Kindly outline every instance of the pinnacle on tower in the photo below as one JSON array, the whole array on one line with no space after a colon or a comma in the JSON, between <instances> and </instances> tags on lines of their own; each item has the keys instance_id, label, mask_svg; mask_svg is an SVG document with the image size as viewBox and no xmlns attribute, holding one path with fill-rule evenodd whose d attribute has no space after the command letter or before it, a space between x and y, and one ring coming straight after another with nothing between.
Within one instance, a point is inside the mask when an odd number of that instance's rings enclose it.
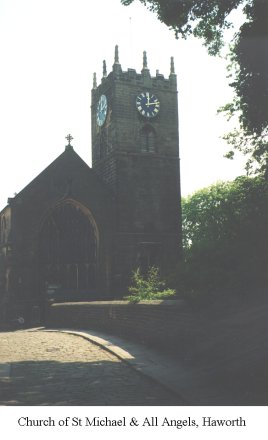
<instances>
[{"instance_id":1,"label":"pinnacle on tower","mask_svg":"<svg viewBox=\"0 0 268 440\"><path fill-rule=\"evenodd\" d=\"M174 58L175 57L171 57L170 70L170 74L175 74Z\"/></svg>"},{"instance_id":2,"label":"pinnacle on tower","mask_svg":"<svg viewBox=\"0 0 268 440\"><path fill-rule=\"evenodd\" d=\"M143 70L146 69L148 69L147 58L147 54L145 50L143 53Z\"/></svg>"},{"instance_id":3,"label":"pinnacle on tower","mask_svg":"<svg viewBox=\"0 0 268 440\"><path fill-rule=\"evenodd\" d=\"M146 51L143 51L143 67L141 72L144 79L146 79L146 81L149 81L150 79L150 72L148 66L147 59L147 55Z\"/></svg>"},{"instance_id":4,"label":"pinnacle on tower","mask_svg":"<svg viewBox=\"0 0 268 440\"><path fill-rule=\"evenodd\" d=\"M174 57L171 57L170 68L170 73L169 77L170 83L172 86L172 87L177 88L177 77L175 73Z\"/></svg>"},{"instance_id":5,"label":"pinnacle on tower","mask_svg":"<svg viewBox=\"0 0 268 440\"><path fill-rule=\"evenodd\" d=\"M118 45L116 45L115 48L115 50L114 63L118 63L119 65L119 54Z\"/></svg>"},{"instance_id":6,"label":"pinnacle on tower","mask_svg":"<svg viewBox=\"0 0 268 440\"><path fill-rule=\"evenodd\" d=\"M104 78L107 77L107 71L106 62L107 61L103 60L103 76Z\"/></svg>"},{"instance_id":7,"label":"pinnacle on tower","mask_svg":"<svg viewBox=\"0 0 268 440\"><path fill-rule=\"evenodd\" d=\"M97 87L97 81L96 72L94 72L93 77L93 89L96 89Z\"/></svg>"},{"instance_id":8,"label":"pinnacle on tower","mask_svg":"<svg viewBox=\"0 0 268 440\"><path fill-rule=\"evenodd\" d=\"M116 45L115 48L114 62L113 67L113 72L114 72L116 76L120 75L120 74L122 71L121 66L119 62L119 54L118 45Z\"/></svg>"}]
</instances>

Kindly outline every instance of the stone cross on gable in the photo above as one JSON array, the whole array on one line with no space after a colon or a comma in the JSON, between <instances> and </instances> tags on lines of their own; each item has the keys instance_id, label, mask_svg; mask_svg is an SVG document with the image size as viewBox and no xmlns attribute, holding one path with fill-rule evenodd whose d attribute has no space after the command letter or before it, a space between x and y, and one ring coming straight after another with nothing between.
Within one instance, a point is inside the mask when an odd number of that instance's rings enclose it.
<instances>
[{"instance_id":1,"label":"stone cross on gable","mask_svg":"<svg viewBox=\"0 0 268 440\"><path fill-rule=\"evenodd\" d=\"M68 146L71 146L71 142L73 139L73 138L69 133L65 138L67 139L68 143L67 147Z\"/></svg>"}]
</instances>

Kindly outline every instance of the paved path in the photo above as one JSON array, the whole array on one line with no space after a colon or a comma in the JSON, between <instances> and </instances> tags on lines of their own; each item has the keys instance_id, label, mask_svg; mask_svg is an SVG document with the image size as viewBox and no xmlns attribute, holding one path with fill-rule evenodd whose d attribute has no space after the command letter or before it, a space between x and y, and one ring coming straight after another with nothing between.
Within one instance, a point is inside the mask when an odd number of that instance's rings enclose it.
<instances>
[{"instance_id":1,"label":"paved path","mask_svg":"<svg viewBox=\"0 0 268 440\"><path fill-rule=\"evenodd\" d=\"M7 405L149 405L180 405L185 404L181 398L153 380L140 374L117 357L89 341L78 336L59 332L28 331L0 332L0 405Z\"/></svg>"}]
</instances>

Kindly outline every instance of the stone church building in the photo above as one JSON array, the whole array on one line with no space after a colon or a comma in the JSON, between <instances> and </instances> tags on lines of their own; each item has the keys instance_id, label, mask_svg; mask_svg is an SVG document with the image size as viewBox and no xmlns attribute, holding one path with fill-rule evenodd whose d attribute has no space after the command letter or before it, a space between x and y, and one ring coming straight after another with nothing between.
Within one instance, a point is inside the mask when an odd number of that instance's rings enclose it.
<instances>
[{"instance_id":1,"label":"stone church building","mask_svg":"<svg viewBox=\"0 0 268 440\"><path fill-rule=\"evenodd\" d=\"M91 108L92 130L92 169L87 165L74 150L71 144L72 137L67 135L68 144L62 154L58 157L27 186L13 198L8 199L8 205L0 212L0 296L2 316L15 307L18 313L29 314L33 307L41 307L46 300L48 291L51 286L58 288L63 300L119 298L126 295L132 270L139 267L143 270L153 265L160 267L162 274L168 273L178 260L181 248L180 181L179 158L177 83L172 58L169 79L158 72L153 77L147 66L147 56L143 53L143 67L140 74L133 69L122 71L116 46L112 71L107 75L105 61L103 65L103 76L99 86L94 75Z\"/></svg>"}]
</instances>

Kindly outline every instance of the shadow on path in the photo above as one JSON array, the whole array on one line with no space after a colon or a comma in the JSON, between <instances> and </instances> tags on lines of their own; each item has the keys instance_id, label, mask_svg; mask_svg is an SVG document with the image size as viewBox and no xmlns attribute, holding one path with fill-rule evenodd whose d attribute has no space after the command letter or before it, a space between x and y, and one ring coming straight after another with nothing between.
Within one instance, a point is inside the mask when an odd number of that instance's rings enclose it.
<instances>
[{"instance_id":1,"label":"shadow on path","mask_svg":"<svg viewBox=\"0 0 268 440\"><path fill-rule=\"evenodd\" d=\"M33 405L62 405L67 406L84 405L91 406L118 405L125 406L130 405L145 406L160 405L183 405L182 401L178 396L159 384L139 374L120 362L103 361L95 362L69 362L45 361L23 361L10 364L10 377L0 377L0 405ZM5 365L1 364L3 370Z\"/></svg>"}]
</instances>

